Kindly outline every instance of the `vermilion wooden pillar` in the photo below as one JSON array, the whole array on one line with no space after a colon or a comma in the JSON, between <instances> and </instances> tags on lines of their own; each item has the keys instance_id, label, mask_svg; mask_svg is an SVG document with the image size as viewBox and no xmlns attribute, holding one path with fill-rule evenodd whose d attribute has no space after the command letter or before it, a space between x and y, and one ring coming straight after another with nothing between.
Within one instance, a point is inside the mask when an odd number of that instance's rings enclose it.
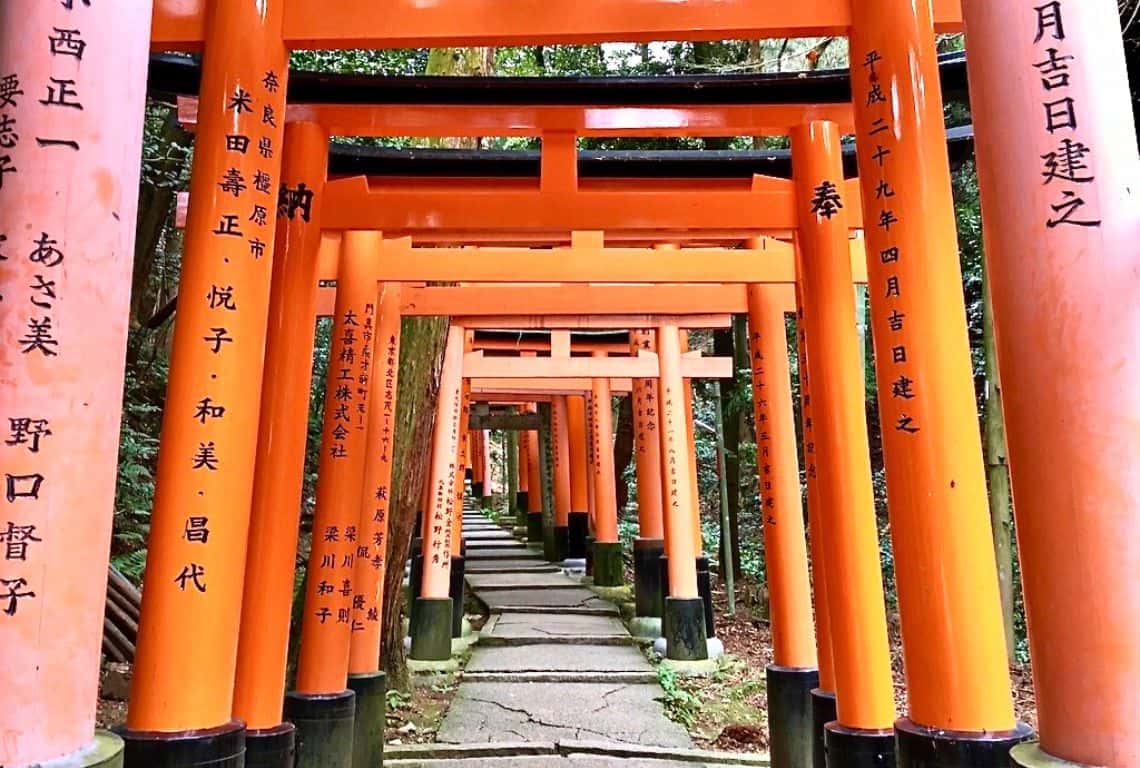
<instances>
[{"instance_id":1,"label":"vermilion wooden pillar","mask_svg":"<svg viewBox=\"0 0 1140 768\"><path fill-rule=\"evenodd\" d=\"M660 559L664 552L664 537L662 513L662 479L660 435L660 412L657 379L640 379L633 382L633 405L639 536L634 542L634 570L636 613L638 617L660 617L663 609L663 586L661 576ZM631 350L635 355L638 350L655 351L654 334L649 329L631 333Z\"/></svg>"},{"instance_id":2,"label":"vermilion wooden pillar","mask_svg":"<svg viewBox=\"0 0 1140 768\"><path fill-rule=\"evenodd\" d=\"M527 517L527 539L530 544L542 544L542 518L544 498L540 467L540 444L538 430L528 430L527 434L527 466L528 476ZM526 405L526 413L537 413L537 406L533 403Z\"/></svg>"},{"instance_id":3,"label":"vermilion wooden pillar","mask_svg":"<svg viewBox=\"0 0 1140 768\"><path fill-rule=\"evenodd\" d=\"M368 411L374 378L377 308L376 263L381 249L381 234L374 231L344 232L337 272L337 290L326 381L325 402L311 549L308 562L295 690L286 696L286 713L298 727L298 764L304 768L340 764L352 754L354 692L347 688L351 635L354 569L360 533L360 512L367 446Z\"/></svg>"},{"instance_id":4,"label":"vermilion wooden pillar","mask_svg":"<svg viewBox=\"0 0 1140 768\"><path fill-rule=\"evenodd\" d=\"M563 562L568 555L569 541L569 515L571 510L572 480L569 415L566 396L558 395L553 398L551 411L552 429L553 464L552 468L555 494L554 527L551 536L546 537L554 547L547 553L547 558L555 562Z\"/></svg>"},{"instance_id":5,"label":"vermilion wooden pillar","mask_svg":"<svg viewBox=\"0 0 1140 768\"><path fill-rule=\"evenodd\" d=\"M1140 673L1140 588L1135 577L1140 556L1137 526L1140 519L1140 353L1140 280L1136 277L1140 231L1140 166L1116 2L1110 0L984 3L962 2L970 54L970 100L978 138L977 157L985 235L986 274L992 296L1020 557L1041 742L1014 747L1013 763L1025 766L1070 763L1123 766L1140 764L1140 693L1134 683Z\"/></svg>"},{"instance_id":6,"label":"vermilion wooden pillar","mask_svg":"<svg viewBox=\"0 0 1140 768\"><path fill-rule=\"evenodd\" d=\"M668 658L679 660L697 660L707 658L708 652L703 601L698 592L696 568L698 544L694 535L691 486L695 481L688 458L689 446L685 408L685 395L681 370L681 349L680 334L676 325L666 324L656 329L660 367L659 385L661 412L661 454L664 473L664 528L668 567L669 594L665 600L663 626Z\"/></svg>"},{"instance_id":7,"label":"vermilion wooden pillar","mask_svg":"<svg viewBox=\"0 0 1140 768\"><path fill-rule=\"evenodd\" d=\"M421 594L413 603L410 622L411 642L411 658L419 660L444 660L450 657L452 632L452 599L450 595L450 576L452 516L457 482L456 466L461 434L460 426L462 410L462 366L464 350L464 328L453 324L448 331L437 403L437 415L433 432L432 463L430 478L431 505L425 522L423 543L424 557Z\"/></svg>"},{"instance_id":8,"label":"vermilion wooden pillar","mask_svg":"<svg viewBox=\"0 0 1140 768\"><path fill-rule=\"evenodd\" d=\"M749 328L761 511L769 600L769 614L773 637L774 663L767 668L767 694L769 706L770 751L774 768L790 768L810 763L813 744L810 692L819 684L809 578L784 312L781 303L764 286L748 285Z\"/></svg>"},{"instance_id":9,"label":"vermilion wooden pillar","mask_svg":"<svg viewBox=\"0 0 1140 768\"><path fill-rule=\"evenodd\" d=\"M613 419L611 387L609 378L594 378L591 403L592 415L592 439L594 444L595 466L594 488L595 492L595 539L593 545L593 577L595 585L606 587L621 586L624 582L624 565L618 533L614 455L613 450ZM606 352L593 352L594 357L604 357Z\"/></svg>"},{"instance_id":10,"label":"vermilion wooden pillar","mask_svg":"<svg viewBox=\"0 0 1140 768\"><path fill-rule=\"evenodd\" d=\"M825 725L837 719L836 690L827 579L823 493L819 472L812 391L806 346L806 318L797 285L797 314L796 329L798 376L800 395L805 495L808 507L812 581L818 669L819 673L819 687L811 691L813 740L812 757L813 768L826 768Z\"/></svg>"},{"instance_id":11,"label":"vermilion wooden pillar","mask_svg":"<svg viewBox=\"0 0 1140 768\"><path fill-rule=\"evenodd\" d=\"M1028 734L1017 726L1013 711L964 306L931 7L929 3L902 4L881 0L856 0L852 5L851 60L867 250L880 415L907 684L908 718L896 723L899 764L919 766L937 758L947 765L1006 764L1010 747ZM833 169L799 181L800 213L822 219L831 194L819 192ZM817 137L821 154L828 141Z\"/></svg>"},{"instance_id":12,"label":"vermilion wooden pillar","mask_svg":"<svg viewBox=\"0 0 1140 768\"><path fill-rule=\"evenodd\" d=\"M275 224L274 210L278 204L288 56L280 35L284 4L281 0L214 0L207 18L198 121L179 292L178 320L175 326L136 660L128 716L127 763L148 767L193 751L222 765L239 764L243 757L244 725L231 717L249 516L252 493Z\"/></svg>"},{"instance_id":13,"label":"vermilion wooden pillar","mask_svg":"<svg viewBox=\"0 0 1140 768\"><path fill-rule=\"evenodd\" d=\"M292 123L285 128L282 182L287 189L312 189L313 197L304 208L277 207L279 230L274 256L253 496L233 707L234 716L247 724L247 758L252 762L290 747L295 728L282 717L300 518L310 395L319 249L321 244L320 210L327 163L327 133L315 123Z\"/></svg>"},{"instance_id":14,"label":"vermilion wooden pillar","mask_svg":"<svg viewBox=\"0 0 1140 768\"><path fill-rule=\"evenodd\" d=\"M585 397L581 395L572 395L567 397L567 413L570 459L570 510L568 518L567 558L584 562L589 532L589 502L587 496L589 489L587 476L588 466L589 439L586 427L586 404Z\"/></svg>"},{"instance_id":15,"label":"vermilion wooden pillar","mask_svg":"<svg viewBox=\"0 0 1140 768\"><path fill-rule=\"evenodd\" d=\"M107 561L112 528L137 199L150 24L150 6L124 6L116 13L77 4L0 2L0 202L0 322L5 346L0 383L4 431L0 451L5 497L0 533L0 648L5 662L0 671L0 764L13 768L51 763L67 755L70 766L121 766L123 745L119 738L95 729Z\"/></svg>"},{"instance_id":16,"label":"vermilion wooden pillar","mask_svg":"<svg viewBox=\"0 0 1140 768\"><path fill-rule=\"evenodd\" d=\"M383 589L387 559L392 470L395 446L401 332L400 283L383 283L380 288L372 361L369 367L370 388L363 477L353 565L353 593L348 686L355 694L353 766L375 766L382 764L386 705L386 680L381 661L381 635L383 620Z\"/></svg>"}]
</instances>

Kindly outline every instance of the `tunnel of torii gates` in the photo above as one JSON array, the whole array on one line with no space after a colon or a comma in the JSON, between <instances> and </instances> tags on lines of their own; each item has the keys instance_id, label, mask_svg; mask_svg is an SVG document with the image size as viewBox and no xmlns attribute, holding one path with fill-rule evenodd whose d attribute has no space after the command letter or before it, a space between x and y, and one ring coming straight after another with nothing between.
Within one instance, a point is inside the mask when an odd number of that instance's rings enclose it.
<instances>
[{"instance_id":1,"label":"tunnel of torii gates","mask_svg":"<svg viewBox=\"0 0 1140 768\"><path fill-rule=\"evenodd\" d=\"M1114 0L849 0L578 0L547 3L395 0L381 4L294 0L159 0L9 0L0 6L0 288L4 339L4 557L0 564L0 765L370 765L381 748L380 593L398 367L399 318L419 312L450 315L411 617L413 658L439 658L453 622L451 571L462 555L459 509L469 404L513 403L522 446L515 469L528 529L553 557L582 555L586 533L597 583L619 579L608 398L628 389L639 405L637 586L662 584L638 612L660 612L670 657L699 658L707 632L699 582L688 380L729 375L724 362L683 353L685 331L748 312L776 663L770 671L774 765L1140 765L1140 539L1134 534L1140 507L1140 279L1137 274L1140 171ZM811 35L848 36L852 66L841 106L798 100L786 77L776 104L765 104L764 78L748 81L754 99L562 104L529 110L484 78L481 107L419 110L411 104L287 105L289 50L772 38ZM196 143L137 656L127 722L119 735L94 730L106 557L111 529L148 53L153 50L202 52ZM968 76L1040 732L1032 740L1011 706L959 269L934 33L966 29ZM544 142L538 178L338 179L329 169L328 135L538 135ZM578 178L574 137L790 135L791 179ZM867 280L906 673L906 713L896 720L877 544L852 284ZM314 531L339 528L341 536L315 536L302 624L296 691L284 691L314 317L329 311L335 322ZM783 318L797 312L812 571L809 578ZM548 350L477 349L478 327L549 329ZM577 328L627 330L614 349L565 333ZM859 178L844 180L840 136L855 135ZM342 415L335 395L343 378L350 400ZM655 78L622 93L655 93ZM664 551L655 580L649 554Z\"/></svg>"}]
</instances>

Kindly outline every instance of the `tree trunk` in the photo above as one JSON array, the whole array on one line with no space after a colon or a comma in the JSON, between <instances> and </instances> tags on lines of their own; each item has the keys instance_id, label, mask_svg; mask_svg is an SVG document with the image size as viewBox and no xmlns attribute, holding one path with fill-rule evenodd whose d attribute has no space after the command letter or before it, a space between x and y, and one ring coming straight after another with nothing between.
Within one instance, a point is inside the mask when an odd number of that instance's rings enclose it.
<instances>
[{"instance_id":1,"label":"tree trunk","mask_svg":"<svg viewBox=\"0 0 1140 768\"><path fill-rule=\"evenodd\" d=\"M1008 657L1011 663L1015 661L1014 608L1012 495L1009 472L1006 460L1006 445L1001 400L1001 386L997 362L989 284L983 273L983 339L986 375L986 392L984 408L984 435L990 510Z\"/></svg>"},{"instance_id":2,"label":"tree trunk","mask_svg":"<svg viewBox=\"0 0 1140 768\"><path fill-rule=\"evenodd\" d=\"M382 656L391 689L405 690L409 688L402 623L404 573L413 532L418 515L423 484L427 481L427 471L446 333L448 323L445 318L405 318L402 327L392 485L394 493L390 506L387 563L384 588Z\"/></svg>"},{"instance_id":3,"label":"tree trunk","mask_svg":"<svg viewBox=\"0 0 1140 768\"><path fill-rule=\"evenodd\" d=\"M614 454L616 501L619 520L624 513L629 500L629 487L624 478L633 456L634 436L631 396L619 398L619 405L616 412L614 428L615 440L613 448Z\"/></svg>"},{"instance_id":4,"label":"tree trunk","mask_svg":"<svg viewBox=\"0 0 1140 768\"><path fill-rule=\"evenodd\" d=\"M740 527L739 523L740 501L740 474L741 470L739 452L741 432L741 421L734 406L739 386L734 374L740 368L735 351L735 328L714 331L713 336L714 355L733 358L734 377L721 381L722 400L725 405L722 422L725 447L725 467L729 529L729 539L731 543L731 557L734 573L741 573ZM725 537L722 531L720 551L721 562L728 562L724 545Z\"/></svg>"}]
</instances>

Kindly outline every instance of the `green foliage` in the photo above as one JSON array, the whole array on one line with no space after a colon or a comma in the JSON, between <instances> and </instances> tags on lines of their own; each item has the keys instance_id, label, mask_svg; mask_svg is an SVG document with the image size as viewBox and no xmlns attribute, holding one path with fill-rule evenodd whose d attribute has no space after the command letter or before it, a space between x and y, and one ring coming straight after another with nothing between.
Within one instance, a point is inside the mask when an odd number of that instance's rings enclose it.
<instances>
[{"instance_id":1,"label":"green foliage","mask_svg":"<svg viewBox=\"0 0 1140 768\"><path fill-rule=\"evenodd\" d=\"M659 665L657 669L659 682L664 692L663 704L668 717L688 728L694 725L700 712L701 704L700 698L685 688L682 680L673 669L665 665Z\"/></svg>"}]
</instances>

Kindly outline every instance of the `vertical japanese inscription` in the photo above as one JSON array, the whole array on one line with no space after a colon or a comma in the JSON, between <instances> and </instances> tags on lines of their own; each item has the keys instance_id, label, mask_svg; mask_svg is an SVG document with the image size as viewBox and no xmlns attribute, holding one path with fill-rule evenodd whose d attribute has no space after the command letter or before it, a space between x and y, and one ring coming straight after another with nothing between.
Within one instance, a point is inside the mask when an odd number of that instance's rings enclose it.
<instances>
[{"instance_id":1,"label":"vertical japanese inscription","mask_svg":"<svg viewBox=\"0 0 1140 768\"><path fill-rule=\"evenodd\" d=\"M1085 201L1083 190L1096 181L1092 151L1080 138L1080 106L1073 96L1071 64L1077 62L1077 56L1069 50L1065 31L1064 0L1054 0L1032 8L1027 21L1033 34L1034 48L1040 52L1039 59L1031 63L1032 73L1039 84L1042 112L1042 127L1055 145L1040 156L1042 184L1053 191L1053 201L1043 213L1045 227L1051 230L1063 226L1098 227L1102 224L1093 203Z\"/></svg>"}]
</instances>

